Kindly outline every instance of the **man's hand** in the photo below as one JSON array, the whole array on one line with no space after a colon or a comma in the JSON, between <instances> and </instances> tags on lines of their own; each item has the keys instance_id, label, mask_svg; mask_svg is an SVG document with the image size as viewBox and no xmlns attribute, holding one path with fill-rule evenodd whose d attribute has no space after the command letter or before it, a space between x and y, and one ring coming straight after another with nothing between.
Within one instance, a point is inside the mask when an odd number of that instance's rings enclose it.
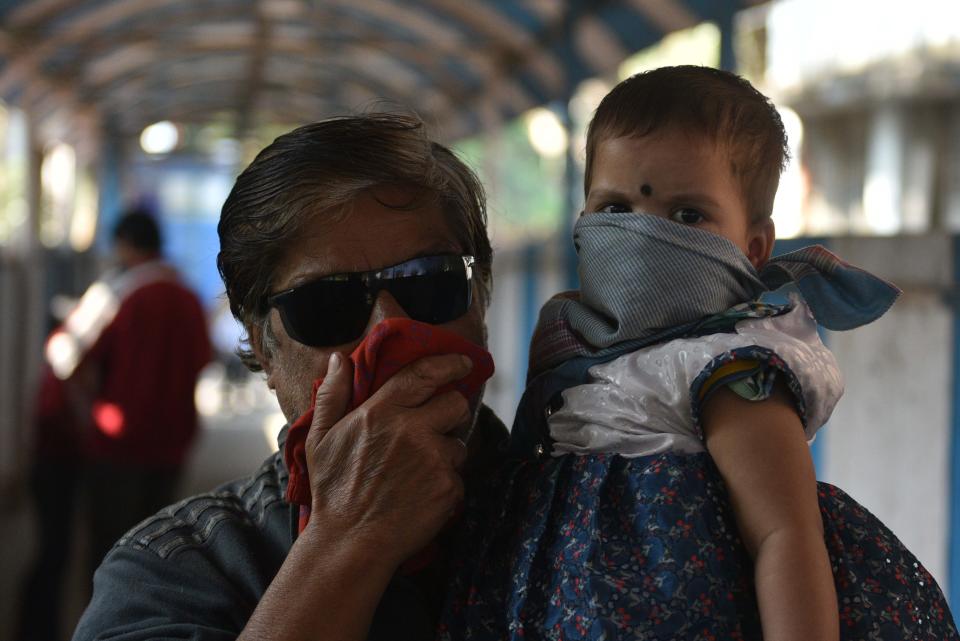
<instances>
[{"instance_id":1,"label":"man's hand","mask_svg":"<svg viewBox=\"0 0 960 641\"><path fill-rule=\"evenodd\" d=\"M402 369L361 406L344 416L351 394L353 372L349 361L338 354L331 355L326 377L317 392L314 418L305 445L313 501L310 525L336 532L382 555L397 566L427 544L444 525L463 496L463 486L459 471L467 455L464 443L457 436L473 419L465 397L453 391L433 397L437 389L468 374L472 366L469 358L457 355L428 356Z\"/></svg>"},{"instance_id":2,"label":"man's hand","mask_svg":"<svg viewBox=\"0 0 960 641\"><path fill-rule=\"evenodd\" d=\"M311 517L241 634L241 641L282 639L288 641L319 639L357 641L364 639L379 601L398 565L426 545L444 524L464 494L458 470L466 458L465 446L454 434L472 420L467 401L456 391L434 397L435 390L470 373L470 359L456 355L426 357L400 371L358 409L346 414L351 394L353 368L341 355L333 355L327 374L317 393L314 417L305 445L313 500Z\"/></svg>"}]
</instances>

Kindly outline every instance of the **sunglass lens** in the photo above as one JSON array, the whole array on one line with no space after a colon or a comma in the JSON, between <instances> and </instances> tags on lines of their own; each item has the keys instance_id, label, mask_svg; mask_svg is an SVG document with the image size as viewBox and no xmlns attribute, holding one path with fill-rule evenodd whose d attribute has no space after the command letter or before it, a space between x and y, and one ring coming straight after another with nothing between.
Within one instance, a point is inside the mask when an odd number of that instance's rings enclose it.
<instances>
[{"instance_id":1,"label":"sunglass lens","mask_svg":"<svg viewBox=\"0 0 960 641\"><path fill-rule=\"evenodd\" d=\"M316 347L340 345L354 341L362 335L369 321L371 310L379 289L388 290L411 319L432 324L445 323L456 319L466 313L471 303L471 284L460 256L437 256L414 259L388 269L383 275L378 275L372 288L359 278L319 280L299 286L275 297L273 303L279 309L287 334L299 342Z\"/></svg>"},{"instance_id":2,"label":"sunglass lens","mask_svg":"<svg viewBox=\"0 0 960 641\"><path fill-rule=\"evenodd\" d=\"M281 316L288 334L297 341L316 347L337 345L350 342L361 336L367 324L372 306L367 295L366 289L361 283L353 281L317 281L299 289L284 301L281 307Z\"/></svg>"},{"instance_id":3,"label":"sunglass lens","mask_svg":"<svg viewBox=\"0 0 960 641\"><path fill-rule=\"evenodd\" d=\"M434 324L449 322L463 315L470 306L470 283L465 279L463 270L455 270L438 273L407 277L388 281L386 287L411 318L418 321Z\"/></svg>"}]
</instances>

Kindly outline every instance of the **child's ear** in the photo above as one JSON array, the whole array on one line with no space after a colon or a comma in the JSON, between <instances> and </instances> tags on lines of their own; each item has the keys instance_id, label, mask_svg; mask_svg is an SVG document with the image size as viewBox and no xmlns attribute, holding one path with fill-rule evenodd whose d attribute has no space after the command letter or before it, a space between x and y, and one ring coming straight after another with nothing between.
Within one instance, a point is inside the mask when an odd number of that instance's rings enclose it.
<instances>
[{"instance_id":1,"label":"child's ear","mask_svg":"<svg viewBox=\"0 0 960 641\"><path fill-rule=\"evenodd\" d=\"M747 245L747 257L755 269L759 270L764 266L771 256L775 240L775 226L772 219L768 218L753 224L752 224L748 232Z\"/></svg>"}]
</instances>

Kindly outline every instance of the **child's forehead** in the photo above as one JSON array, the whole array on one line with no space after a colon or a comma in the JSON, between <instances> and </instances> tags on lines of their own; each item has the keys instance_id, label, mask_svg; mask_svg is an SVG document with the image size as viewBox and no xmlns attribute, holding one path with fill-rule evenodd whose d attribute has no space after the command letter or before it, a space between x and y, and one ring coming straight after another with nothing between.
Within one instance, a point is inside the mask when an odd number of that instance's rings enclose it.
<instances>
[{"instance_id":1,"label":"child's forehead","mask_svg":"<svg viewBox=\"0 0 960 641\"><path fill-rule=\"evenodd\" d=\"M645 147L658 147L660 151L668 150L674 147L678 149L701 149L720 156L730 157L734 151L730 145L720 142L717 138L706 133L691 129L673 126L656 129L645 133L614 133L601 137L596 144L596 148L599 153L611 147L629 144L641 145Z\"/></svg>"},{"instance_id":2,"label":"child's forehead","mask_svg":"<svg viewBox=\"0 0 960 641\"><path fill-rule=\"evenodd\" d=\"M622 136L609 138L599 143L593 160L592 175L593 181L608 179L617 180L629 176L636 178L638 172L666 178L671 182L693 179L706 172L714 175L723 174L726 179L734 179L733 157L731 150L710 138L681 131L665 131L639 136Z\"/></svg>"},{"instance_id":3,"label":"child's forehead","mask_svg":"<svg viewBox=\"0 0 960 641\"><path fill-rule=\"evenodd\" d=\"M740 203L743 198L730 151L710 137L681 130L655 132L647 135L610 137L599 144L585 191L591 206L595 206L597 200L614 199L628 199L633 207L654 206L652 199L663 204L677 199L707 205L722 203Z\"/></svg>"}]
</instances>

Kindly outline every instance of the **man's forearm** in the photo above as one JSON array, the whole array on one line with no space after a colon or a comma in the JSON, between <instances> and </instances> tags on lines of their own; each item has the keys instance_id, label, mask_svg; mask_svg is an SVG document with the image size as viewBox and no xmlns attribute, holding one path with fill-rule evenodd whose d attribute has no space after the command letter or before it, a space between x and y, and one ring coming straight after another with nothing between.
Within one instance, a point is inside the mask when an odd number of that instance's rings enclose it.
<instances>
[{"instance_id":1,"label":"man's forearm","mask_svg":"<svg viewBox=\"0 0 960 641\"><path fill-rule=\"evenodd\" d=\"M265 641L276 640L293 641L323 639L327 641L361 641L366 638L375 610L395 569L384 558L358 541L336 537L313 526L306 528L295 543L274 580L270 585L239 637L241 641Z\"/></svg>"}]
</instances>

